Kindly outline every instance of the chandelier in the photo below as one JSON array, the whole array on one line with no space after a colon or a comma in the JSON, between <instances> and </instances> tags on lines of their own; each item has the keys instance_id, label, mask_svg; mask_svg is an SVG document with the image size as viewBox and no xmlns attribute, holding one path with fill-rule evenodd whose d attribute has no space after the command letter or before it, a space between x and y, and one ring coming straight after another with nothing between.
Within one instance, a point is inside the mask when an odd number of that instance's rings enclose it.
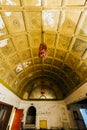
<instances>
[{"instance_id":1,"label":"chandelier","mask_svg":"<svg viewBox=\"0 0 87 130\"><path fill-rule=\"evenodd\" d=\"M47 57L47 45L45 43L41 43L39 47L39 53L38 54L39 58L44 59Z\"/></svg>"},{"instance_id":2,"label":"chandelier","mask_svg":"<svg viewBox=\"0 0 87 130\"><path fill-rule=\"evenodd\" d=\"M41 93L42 95L45 94L46 90L45 86L42 85L41 88Z\"/></svg>"},{"instance_id":3,"label":"chandelier","mask_svg":"<svg viewBox=\"0 0 87 130\"><path fill-rule=\"evenodd\" d=\"M40 99L46 99L46 96L44 95L46 91L46 89L44 85L41 85L41 94Z\"/></svg>"}]
</instances>

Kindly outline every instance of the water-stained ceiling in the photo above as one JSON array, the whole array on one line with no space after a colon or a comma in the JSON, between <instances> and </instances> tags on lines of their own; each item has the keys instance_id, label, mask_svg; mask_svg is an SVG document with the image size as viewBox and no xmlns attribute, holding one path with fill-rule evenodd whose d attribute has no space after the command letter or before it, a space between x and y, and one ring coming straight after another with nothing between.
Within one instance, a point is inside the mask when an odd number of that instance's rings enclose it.
<instances>
[{"instance_id":1,"label":"water-stained ceiling","mask_svg":"<svg viewBox=\"0 0 87 130\"><path fill-rule=\"evenodd\" d=\"M54 99L63 99L87 80L87 4L86 0L0 0L0 81L4 83L8 88L20 97L26 99L32 98L31 99L40 97L40 85L44 85L47 92L47 96ZM44 60L38 57L39 47L40 43L46 43L48 52L48 57Z\"/></svg>"}]
</instances>

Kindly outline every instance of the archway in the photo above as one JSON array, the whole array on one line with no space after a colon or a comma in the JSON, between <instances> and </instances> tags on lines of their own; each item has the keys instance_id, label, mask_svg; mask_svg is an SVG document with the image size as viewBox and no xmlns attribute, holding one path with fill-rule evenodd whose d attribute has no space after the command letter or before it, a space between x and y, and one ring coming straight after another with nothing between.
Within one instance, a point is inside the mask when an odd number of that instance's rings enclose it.
<instances>
[{"instance_id":1,"label":"archway","mask_svg":"<svg viewBox=\"0 0 87 130\"><path fill-rule=\"evenodd\" d=\"M32 106L28 108L26 119L26 124L34 124L35 126L36 118L36 108L33 106Z\"/></svg>"}]
</instances>

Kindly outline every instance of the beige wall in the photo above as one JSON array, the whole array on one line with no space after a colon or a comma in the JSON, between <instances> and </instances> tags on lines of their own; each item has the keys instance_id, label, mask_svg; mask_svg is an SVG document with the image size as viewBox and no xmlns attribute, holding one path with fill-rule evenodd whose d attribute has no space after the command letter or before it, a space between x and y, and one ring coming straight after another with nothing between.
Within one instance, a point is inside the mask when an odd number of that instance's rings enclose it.
<instances>
[{"instance_id":1,"label":"beige wall","mask_svg":"<svg viewBox=\"0 0 87 130\"><path fill-rule=\"evenodd\" d=\"M15 107L19 107L19 104L21 100L19 99L21 98L19 98L5 87L4 86L4 85L0 83L0 100L1 102L5 102L6 103L14 106Z\"/></svg>"},{"instance_id":2,"label":"beige wall","mask_svg":"<svg viewBox=\"0 0 87 130\"><path fill-rule=\"evenodd\" d=\"M58 127L62 127L62 126L66 127L70 126L68 127L73 127L72 119L70 119L71 115L69 110L67 110L66 105L67 104L69 104L77 101L82 99L86 97L87 89L87 83L86 83L83 85L69 96L63 101L23 101L10 91L5 87L3 86L5 85L0 84L0 101L7 103L14 106L15 107L19 108L23 108L24 109L24 113L23 122L25 122L26 116L27 111L29 107L33 104L33 106L35 106L37 114L36 112L36 126L39 130L39 124L40 120L46 119L47 121L47 128L50 129L50 128L55 126Z\"/></svg>"},{"instance_id":3,"label":"beige wall","mask_svg":"<svg viewBox=\"0 0 87 130\"><path fill-rule=\"evenodd\" d=\"M47 128L50 129L52 127L62 127L62 126L67 124L69 125L68 115L67 113L67 109L65 104L64 101L21 101L20 105L21 106L19 107L24 109L24 115L23 122L25 122L26 118L26 114L29 107L33 105L36 109L36 128L39 129L40 127L39 122L40 124L40 120L47 120Z\"/></svg>"},{"instance_id":4,"label":"beige wall","mask_svg":"<svg viewBox=\"0 0 87 130\"><path fill-rule=\"evenodd\" d=\"M67 104L71 104L76 102L85 98L87 98L87 93L86 95L87 91L87 82L79 88L69 96L65 99L66 106ZM81 117L82 119L81 114L79 110L79 108L81 108L80 104L79 106L75 105L74 105L72 106L71 107L68 111L68 113L70 124L71 129L72 128L76 128L76 126L77 128L76 123L73 116L73 111L77 111L79 115L80 119ZM80 122L80 124L81 124L81 123Z\"/></svg>"}]
</instances>

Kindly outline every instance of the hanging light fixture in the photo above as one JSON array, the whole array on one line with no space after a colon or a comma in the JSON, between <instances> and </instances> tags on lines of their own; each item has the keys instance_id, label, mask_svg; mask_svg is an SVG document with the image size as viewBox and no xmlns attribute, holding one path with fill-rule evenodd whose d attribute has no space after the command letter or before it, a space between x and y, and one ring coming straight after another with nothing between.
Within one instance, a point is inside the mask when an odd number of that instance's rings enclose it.
<instances>
[{"instance_id":1,"label":"hanging light fixture","mask_svg":"<svg viewBox=\"0 0 87 130\"><path fill-rule=\"evenodd\" d=\"M39 58L44 59L47 57L47 45L45 43L41 43L39 47L39 53L38 54Z\"/></svg>"},{"instance_id":2,"label":"hanging light fixture","mask_svg":"<svg viewBox=\"0 0 87 130\"><path fill-rule=\"evenodd\" d=\"M46 89L45 86L42 85L41 88L41 93L42 95L45 94Z\"/></svg>"},{"instance_id":3,"label":"hanging light fixture","mask_svg":"<svg viewBox=\"0 0 87 130\"><path fill-rule=\"evenodd\" d=\"M44 85L41 85L41 94L40 99L46 99L46 96L44 95L46 91L46 89Z\"/></svg>"}]
</instances>

